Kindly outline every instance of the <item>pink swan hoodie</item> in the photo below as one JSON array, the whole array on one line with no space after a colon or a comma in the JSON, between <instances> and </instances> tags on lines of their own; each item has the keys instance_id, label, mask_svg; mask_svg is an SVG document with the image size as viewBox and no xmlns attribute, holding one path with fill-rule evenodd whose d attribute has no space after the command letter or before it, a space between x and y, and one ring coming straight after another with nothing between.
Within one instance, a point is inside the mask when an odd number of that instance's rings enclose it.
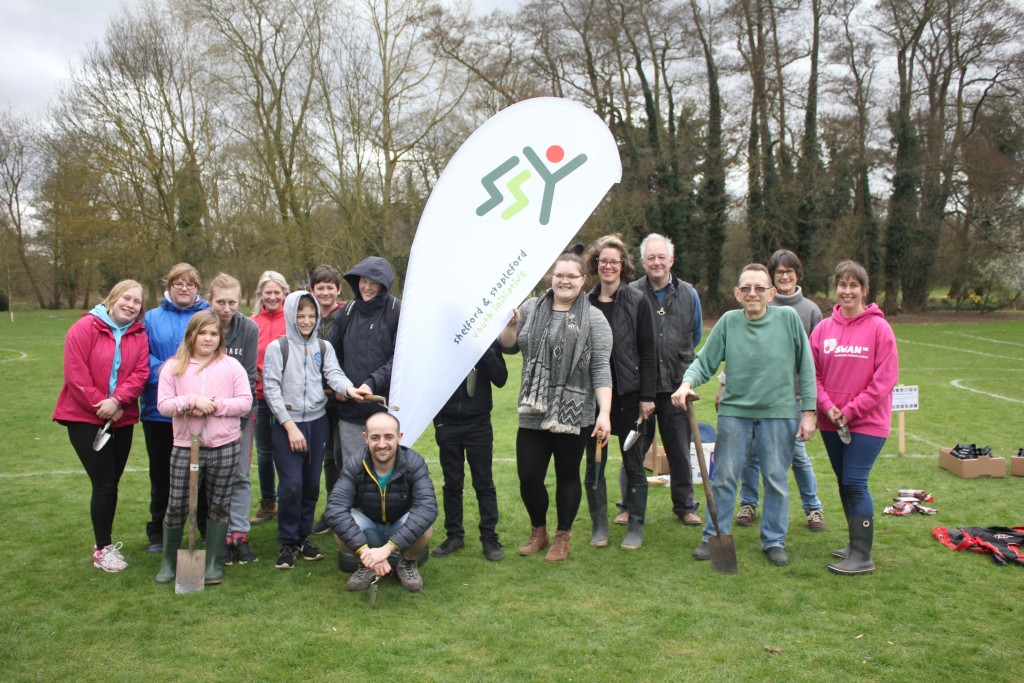
<instances>
[{"instance_id":1,"label":"pink swan hoodie","mask_svg":"<svg viewBox=\"0 0 1024 683\"><path fill-rule=\"evenodd\" d=\"M837 427L827 416L828 409L837 406L846 415L850 431L887 439L891 424L891 395L898 378L898 355L895 337L881 310L874 304L869 304L860 315L845 319L841 312L841 305L836 304L831 315L814 328L810 340L816 371L818 428L823 431L836 431Z\"/></svg>"}]
</instances>

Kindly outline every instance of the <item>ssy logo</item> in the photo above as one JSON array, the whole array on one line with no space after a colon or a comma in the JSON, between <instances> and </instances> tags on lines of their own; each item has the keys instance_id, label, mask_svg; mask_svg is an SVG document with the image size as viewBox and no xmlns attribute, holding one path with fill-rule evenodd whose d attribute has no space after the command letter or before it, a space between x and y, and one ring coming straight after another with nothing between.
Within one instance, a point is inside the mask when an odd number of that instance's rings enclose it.
<instances>
[{"instance_id":1,"label":"ssy logo","mask_svg":"<svg viewBox=\"0 0 1024 683\"><path fill-rule=\"evenodd\" d=\"M824 353L829 354L833 353L837 345L837 339L826 339L824 342Z\"/></svg>"},{"instance_id":2,"label":"ssy logo","mask_svg":"<svg viewBox=\"0 0 1024 683\"><path fill-rule=\"evenodd\" d=\"M539 218L539 223L546 226L549 222L556 184L585 163L587 159L586 154L581 154L567 162L556 171L551 171L531 147L527 146L523 150L523 154L544 183L544 188ZM481 178L481 183L490 195L488 199L476 209L477 216L483 216L501 204L505 197L495 185L496 181L517 167L520 162L519 156L512 156ZM520 171L509 179L506 186L514 202L500 213L502 220L509 220L530 204L529 199L520 187L533 176L529 168ZM557 145L552 145L546 150L545 157L553 164L559 164L564 158L565 154L563 148Z\"/></svg>"}]
</instances>

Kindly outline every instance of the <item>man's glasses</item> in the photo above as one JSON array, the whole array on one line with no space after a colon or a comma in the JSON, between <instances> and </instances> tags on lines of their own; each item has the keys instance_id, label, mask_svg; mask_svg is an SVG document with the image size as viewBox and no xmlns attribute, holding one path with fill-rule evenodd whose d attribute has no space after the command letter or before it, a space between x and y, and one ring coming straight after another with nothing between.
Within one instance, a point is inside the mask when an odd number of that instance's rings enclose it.
<instances>
[{"instance_id":1,"label":"man's glasses","mask_svg":"<svg viewBox=\"0 0 1024 683\"><path fill-rule=\"evenodd\" d=\"M739 291L744 294L749 294L752 290L758 294L763 294L770 288L763 286L759 285L753 286L747 285L738 287Z\"/></svg>"}]
</instances>

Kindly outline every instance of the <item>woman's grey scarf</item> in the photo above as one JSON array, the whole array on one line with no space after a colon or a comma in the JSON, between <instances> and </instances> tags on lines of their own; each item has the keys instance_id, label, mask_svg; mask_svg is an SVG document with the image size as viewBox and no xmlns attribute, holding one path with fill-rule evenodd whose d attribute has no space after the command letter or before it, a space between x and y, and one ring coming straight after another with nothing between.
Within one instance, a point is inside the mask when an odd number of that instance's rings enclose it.
<instances>
[{"instance_id":1,"label":"woman's grey scarf","mask_svg":"<svg viewBox=\"0 0 1024 683\"><path fill-rule=\"evenodd\" d=\"M529 357L524 359L524 370L518 410L522 413L541 413L545 415L540 428L556 433L579 433L582 425L584 406L591 390L590 371L590 305L586 295L581 293L562 319L553 348L549 343L553 313L553 293L550 289L537 300L533 314L521 332L526 334L528 339Z\"/></svg>"}]
</instances>

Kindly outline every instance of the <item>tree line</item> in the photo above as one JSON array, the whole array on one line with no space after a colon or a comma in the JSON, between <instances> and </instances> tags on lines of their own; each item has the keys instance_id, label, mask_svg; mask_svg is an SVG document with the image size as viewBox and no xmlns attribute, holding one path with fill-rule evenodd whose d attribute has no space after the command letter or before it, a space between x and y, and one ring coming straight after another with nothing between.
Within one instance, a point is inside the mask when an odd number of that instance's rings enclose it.
<instances>
[{"instance_id":1,"label":"tree line","mask_svg":"<svg viewBox=\"0 0 1024 683\"><path fill-rule=\"evenodd\" d=\"M116 280L133 275L157 298L168 266L184 259L211 276L218 270L234 273L248 289L268 267L299 283L318 262L348 267L371 253L386 257L403 273L420 211L448 159L476 127L503 108L528 97L559 96L582 102L606 122L619 144L624 175L578 236L582 241L617 231L633 246L651 231L675 240L677 273L695 284L712 312L726 306L735 268L786 246L805 258L808 289L823 289L832 264L843 257L860 259L874 276L873 292L887 312L923 310L932 289L940 286L957 305L983 297L998 304L1017 303L1024 288L1024 120L1024 14L1017 3L1000 0L527 0L515 9L483 15L432 0L150 0L113 18L101 40L83 53L44 116L35 119L0 111L0 175L4 204L0 220L7 293L31 297L42 307L82 306Z\"/></svg>"}]
</instances>

